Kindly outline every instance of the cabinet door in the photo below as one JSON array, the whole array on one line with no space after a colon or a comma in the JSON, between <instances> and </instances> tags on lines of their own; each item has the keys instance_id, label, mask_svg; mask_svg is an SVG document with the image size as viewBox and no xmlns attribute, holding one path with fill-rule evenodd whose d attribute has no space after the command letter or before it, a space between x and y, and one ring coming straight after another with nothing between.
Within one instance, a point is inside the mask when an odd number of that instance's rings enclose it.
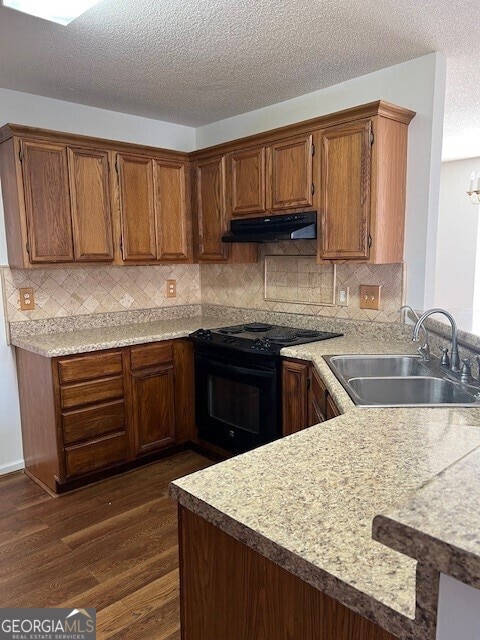
<instances>
[{"instance_id":1,"label":"cabinet door","mask_svg":"<svg viewBox=\"0 0 480 640\"><path fill-rule=\"evenodd\" d=\"M261 213L266 211L265 174L265 148L261 147L231 153L230 158L230 171L229 178L231 210L232 217L248 214Z\"/></svg>"},{"instance_id":2,"label":"cabinet door","mask_svg":"<svg viewBox=\"0 0 480 640\"><path fill-rule=\"evenodd\" d=\"M308 380L309 364L285 360L282 367L283 435L288 435L300 430L308 426Z\"/></svg>"},{"instance_id":3,"label":"cabinet door","mask_svg":"<svg viewBox=\"0 0 480 640\"><path fill-rule=\"evenodd\" d=\"M326 420L328 420L336 417L340 415L341 415L341 413L336 404L330 395L327 395L326 404Z\"/></svg>"},{"instance_id":4,"label":"cabinet door","mask_svg":"<svg viewBox=\"0 0 480 640\"><path fill-rule=\"evenodd\" d=\"M156 260L156 236L154 202L153 161L149 157L118 153L116 165L119 177L119 195L121 215L123 251L123 259L127 262L133 262L152 261Z\"/></svg>"},{"instance_id":5,"label":"cabinet door","mask_svg":"<svg viewBox=\"0 0 480 640\"><path fill-rule=\"evenodd\" d=\"M316 371L313 364L311 364L309 373L310 381L308 397L308 409L309 413L308 418L308 424L313 425L324 422L326 418L326 411L327 391L322 379L320 377Z\"/></svg>"},{"instance_id":6,"label":"cabinet door","mask_svg":"<svg viewBox=\"0 0 480 640\"><path fill-rule=\"evenodd\" d=\"M227 230L225 182L225 156L200 162L196 166L196 202L198 229L198 257L200 261L222 262L227 260L227 247L222 241L222 237Z\"/></svg>"},{"instance_id":7,"label":"cabinet door","mask_svg":"<svg viewBox=\"0 0 480 640\"><path fill-rule=\"evenodd\" d=\"M41 142L29 142L23 141L21 145L23 176L30 259L32 263L72 262L74 258L67 161L67 151L65 145Z\"/></svg>"},{"instance_id":8,"label":"cabinet door","mask_svg":"<svg viewBox=\"0 0 480 640\"><path fill-rule=\"evenodd\" d=\"M269 147L270 161L270 193L268 207L273 210L283 210L292 208L311 207L313 203L313 194L314 190L312 177L313 173L313 136L309 134L280 142Z\"/></svg>"},{"instance_id":9,"label":"cabinet door","mask_svg":"<svg viewBox=\"0 0 480 640\"><path fill-rule=\"evenodd\" d=\"M112 230L109 179L108 152L93 149L69 148L68 153L71 205L72 214L75 261L99 261L107 262L113 260Z\"/></svg>"},{"instance_id":10,"label":"cabinet door","mask_svg":"<svg viewBox=\"0 0 480 640\"><path fill-rule=\"evenodd\" d=\"M370 206L371 122L369 122L333 127L322 134L322 180L321 207L323 227L321 235L322 241L320 258L325 259L365 259L369 256L368 231Z\"/></svg>"},{"instance_id":11,"label":"cabinet door","mask_svg":"<svg viewBox=\"0 0 480 640\"><path fill-rule=\"evenodd\" d=\"M175 421L175 398L174 369L172 364L160 367L132 372L132 406L135 440L136 454L139 455L164 446L175 441L176 428Z\"/></svg>"},{"instance_id":12,"label":"cabinet door","mask_svg":"<svg viewBox=\"0 0 480 640\"><path fill-rule=\"evenodd\" d=\"M187 175L185 163L158 160L154 160L154 178L157 233L157 256L159 260L177 262L189 260L189 214L188 199L186 191L187 183Z\"/></svg>"}]
</instances>

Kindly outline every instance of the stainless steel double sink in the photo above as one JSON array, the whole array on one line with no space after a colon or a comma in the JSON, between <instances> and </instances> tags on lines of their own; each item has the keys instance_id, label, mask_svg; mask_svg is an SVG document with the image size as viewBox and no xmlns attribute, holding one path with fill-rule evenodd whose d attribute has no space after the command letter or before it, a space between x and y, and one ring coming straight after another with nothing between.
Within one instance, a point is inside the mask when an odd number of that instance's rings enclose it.
<instances>
[{"instance_id":1,"label":"stainless steel double sink","mask_svg":"<svg viewBox=\"0 0 480 640\"><path fill-rule=\"evenodd\" d=\"M456 380L448 370L434 361L423 361L420 356L412 355L338 355L325 357L326 361L355 404L362 406L398 407L403 406L471 406L480 404L480 388Z\"/></svg>"}]
</instances>

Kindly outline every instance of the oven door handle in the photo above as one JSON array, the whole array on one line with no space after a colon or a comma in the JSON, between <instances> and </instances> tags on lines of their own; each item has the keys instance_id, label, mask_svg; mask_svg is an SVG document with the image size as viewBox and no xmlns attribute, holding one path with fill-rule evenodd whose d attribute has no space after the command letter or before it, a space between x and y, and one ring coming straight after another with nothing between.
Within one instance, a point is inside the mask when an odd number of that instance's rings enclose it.
<instances>
[{"instance_id":1,"label":"oven door handle","mask_svg":"<svg viewBox=\"0 0 480 640\"><path fill-rule=\"evenodd\" d=\"M202 359L202 365L207 366L212 365L225 371L229 371L243 375L254 375L262 377L273 377L275 374L275 369L261 369L254 366L250 368L246 368L233 365L216 361L212 359Z\"/></svg>"},{"instance_id":2,"label":"oven door handle","mask_svg":"<svg viewBox=\"0 0 480 640\"><path fill-rule=\"evenodd\" d=\"M257 369L253 367L251 368L244 368L236 366L227 365L228 370L235 372L240 374L249 375L255 374L256 376L265 377L272 377L274 374L274 370L267 370Z\"/></svg>"}]
</instances>

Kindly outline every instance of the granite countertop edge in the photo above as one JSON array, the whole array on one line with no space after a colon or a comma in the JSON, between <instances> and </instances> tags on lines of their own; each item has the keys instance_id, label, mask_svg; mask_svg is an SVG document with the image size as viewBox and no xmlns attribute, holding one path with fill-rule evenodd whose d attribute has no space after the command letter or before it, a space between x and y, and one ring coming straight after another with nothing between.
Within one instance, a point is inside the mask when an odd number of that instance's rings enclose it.
<instances>
[{"instance_id":1,"label":"granite countertop edge","mask_svg":"<svg viewBox=\"0 0 480 640\"><path fill-rule=\"evenodd\" d=\"M183 507L194 513L236 540L244 544L294 575L355 612L403 640L416 640L418 636L415 630L415 620L391 608L359 590L320 567L309 562L293 552L272 541L265 536L207 503L173 482L169 490L170 497Z\"/></svg>"},{"instance_id":2,"label":"granite countertop edge","mask_svg":"<svg viewBox=\"0 0 480 640\"><path fill-rule=\"evenodd\" d=\"M182 338L187 337L192 330L164 331L147 335L139 333L137 337L131 337L120 340L107 340L103 342L88 342L87 340L81 344L69 347L41 347L33 337L20 337L12 339L12 345L17 347L45 357L58 357L118 348Z\"/></svg>"},{"instance_id":3,"label":"granite countertop edge","mask_svg":"<svg viewBox=\"0 0 480 640\"><path fill-rule=\"evenodd\" d=\"M372 525L372 535L373 539L405 555L437 570L475 588L480 589L480 560L479 556L428 534L418 528L407 525L383 514L379 514L374 519Z\"/></svg>"},{"instance_id":4,"label":"granite countertop edge","mask_svg":"<svg viewBox=\"0 0 480 640\"><path fill-rule=\"evenodd\" d=\"M29 351L38 355L51 358L125 347L184 338L194 331L202 327L211 328L225 324L225 318L199 316L197 317L173 318L115 326L34 335L30 336L18 336L11 339L12 346Z\"/></svg>"},{"instance_id":5,"label":"granite countertop edge","mask_svg":"<svg viewBox=\"0 0 480 640\"><path fill-rule=\"evenodd\" d=\"M432 478L405 500L377 515L372 522L372 538L395 550L475 588L480 590L480 539L477 533L472 535L471 531L478 531L480 502L480 493L467 489L478 485L480 474L480 447L477 447ZM439 515L434 522L427 516L432 509ZM438 528L439 521L443 522L441 532Z\"/></svg>"}]
</instances>

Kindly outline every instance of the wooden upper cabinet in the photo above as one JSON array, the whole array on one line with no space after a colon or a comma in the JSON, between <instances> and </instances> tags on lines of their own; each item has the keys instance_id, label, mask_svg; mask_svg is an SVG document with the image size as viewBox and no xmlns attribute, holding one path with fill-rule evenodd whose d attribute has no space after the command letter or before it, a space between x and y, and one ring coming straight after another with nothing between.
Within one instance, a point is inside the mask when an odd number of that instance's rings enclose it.
<instances>
[{"instance_id":1,"label":"wooden upper cabinet","mask_svg":"<svg viewBox=\"0 0 480 640\"><path fill-rule=\"evenodd\" d=\"M374 116L372 120L372 138L371 181L370 218L369 233L371 240L369 252L369 262L377 264L399 263L403 261L406 199L407 154L408 132L408 125L386 117Z\"/></svg>"},{"instance_id":2,"label":"wooden upper cabinet","mask_svg":"<svg viewBox=\"0 0 480 640\"><path fill-rule=\"evenodd\" d=\"M272 145L268 148L269 158L269 172L270 176L267 206L269 210L282 210L308 207L312 207L314 190L313 177L313 134L308 134L284 140Z\"/></svg>"},{"instance_id":3,"label":"wooden upper cabinet","mask_svg":"<svg viewBox=\"0 0 480 640\"><path fill-rule=\"evenodd\" d=\"M81 262L106 262L113 261L113 252L111 210L109 183L109 172L108 151L80 148L68 148L68 156L71 205L75 260Z\"/></svg>"},{"instance_id":4,"label":"wooden upper cabinet","mask_svg":"<svg viewBox=\"0 0 480 640\"><path fill-rule=\"evenodd\" d=\"M369 255L369 240L371 153L371 121L329 128L322 134L322 159L321 174L322 178L321 201L322 224L320 254L321 259L366 259Z\"/></svg>"},{"instance_id":5,"label":"wooden upper cabinet","mask_svg":"<svg viewBox=\"0 0 480 640\"><path fill-rule=\"evenodd\" d=\"M21 141L21 154L28 243L29 262L39 263L72 262L74 258L73 242L69 195L69 185L67 155L67 149L65 145L43 142Z\"/></svg>"},{"instance_id":6,"label":"wooden upper cabinet","mask_svg":"<svg viewBox=\"0 0 480 640\"><path fill-rule=\"evenodd\" d=\"M153 160L149 157L122 153L118 153L116 163L119 179L119 196L121 217L123 248L123 261L128 262L136 262L155 261L157 256L154 198Z\"/></svg>"},{"instance_id":7,"label":"wooden upper cabinet","mask_svg":"<svg viewBox=\"0 0 480 640\"><path fill-rule=\"evenodd\" d=\"M154 177L157 232L157 259L163 261L183 262L190 259L190 240L191 232L189 198L187 193L188 177L188 166L184 163L155 159L153 164L154 172Z\"/></svg>"},{"instance_id":8,"label":"wooden upper cabinet","mask_svg":"<svg viewBox=\"0 0 480 640\"><path fill-rule=\"evenodd\" d=\"M227 230L226 201L226 161L224 156L198 162L195 167L196 183L196 201L198 232L198 257L200 261L222 262L227 260L227 247L222 241L222 236Z\"/></svg>"},{"instance_id":9,"label":"wooden upper cabinet","mask_svg":"<svg viewBox=\"0 0 480 640\"><path fill-rule=\"evenodd\" d=\"M402 262L404 240L408 127L414 112L381 101L371 103L189 154L15 125L0 126L0 167L9 265L22 268L38 264L102 262L137 264L192 261L193 238L199 261L241 263L257 262L258 246L252 243L222 243L222 236L227 232L232 218L280 214L289 211L315 210L319 211L318 260L356 260L379 264ZM192 206L196 222L192 233Z\"/></svg>"},{"instance_id":10,"label":"wooden upper cabinet","mask_svg":"<svg viewBox=\"0 0 480 640\"><path fill-rule=\"evenodd\" d=\"M229 196L231 217L249 214L260 214L266 212L266 151L264 146L250 149L234 151L229 156L230 169L229 178L230 195Z\"/></svg>"}]
</instances>

